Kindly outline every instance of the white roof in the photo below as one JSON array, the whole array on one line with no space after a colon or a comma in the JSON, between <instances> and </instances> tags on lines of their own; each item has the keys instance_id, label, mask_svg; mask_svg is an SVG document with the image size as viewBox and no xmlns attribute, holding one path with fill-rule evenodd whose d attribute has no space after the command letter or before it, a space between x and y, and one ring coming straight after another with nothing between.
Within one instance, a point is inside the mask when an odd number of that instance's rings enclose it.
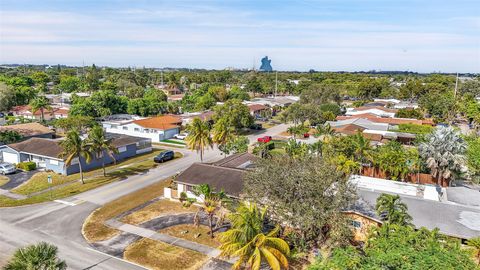
<instances>
[{"instance_id":1,"label":"white roof","mask_svg":"<svg viewBox=\"0 0 480 270\"><path fill-rule=\"evenodd\" d=\"M385 123L376 123L364 118L350 118L352 119L348 119L336 121L327 121L327 122L332 128L337 127L346 126L344 125L354 124L359 126L368 130L373 130L388 131L389 127L389 124Z\"/></svg>"}]
</instances>

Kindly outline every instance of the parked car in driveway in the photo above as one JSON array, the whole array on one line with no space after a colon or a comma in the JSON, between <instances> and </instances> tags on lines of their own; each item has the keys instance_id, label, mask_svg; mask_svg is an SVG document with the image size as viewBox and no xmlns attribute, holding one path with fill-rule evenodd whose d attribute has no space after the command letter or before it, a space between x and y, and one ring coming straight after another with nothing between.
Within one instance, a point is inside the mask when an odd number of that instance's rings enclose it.
<instances>
[{"instance_id":1,"label":"parked car in driveway","mask_svg":"<svg viewBox=\"0 0 480 270\"><path fill-rule=\"evenodd\" d=\"M258 137L257 142L263 143L267 143L271 141L272 139L272 137L270 136L264 136L259 138Z\"/></svg>"},{"instance_id":2,"label":"parked car in driveway","mask_svg":"<svg viewBox=\"0 0 480 270\"><path fill-rule=\"evenodd\" d=\"M16 168L15 166L9 163L0 163L0 173L4 175L7 174L15 173L17 169Z\"/></svg>"},{"instance_id":3,"label":"parked car in driveway","mask_svg":"<svg viewBox=\"0 0 480 270\"><path fill-rule=\"evenodd\" d=\"M176 139L185 140L188 135L188 133L182 133L174 135L175 140Z\"/></svg>"},{"instance_id":4,"label":"parked car in driveway","mask_svg":"<svg viewBox=\"0 0 480 270\"><path fill-rule=\"evenodd\" d=\"M166 161L174 159L174 152L170 150L168 150L160 153L156 156L154 158L154 162L158 163L162 163Z\"/></svg>"}]
</instances>

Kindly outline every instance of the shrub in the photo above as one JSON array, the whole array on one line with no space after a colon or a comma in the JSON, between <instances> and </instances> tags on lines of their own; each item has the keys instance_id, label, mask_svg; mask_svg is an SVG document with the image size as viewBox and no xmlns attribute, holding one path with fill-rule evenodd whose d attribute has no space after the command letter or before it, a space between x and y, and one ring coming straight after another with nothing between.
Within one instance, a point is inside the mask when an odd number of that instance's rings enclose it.
<instances>
[{"instance_id":1,"label":"shrub","mask_svg":"<svg viewBox=\"0 0 480 270\"><path fill-rule=\"evenodd\" d=\"M34 162L28 161L30 162L22 162L17 164L17 168L21 169L25 171L31 171L36 169L36 163Z\"/></svg>"}]
</instances>

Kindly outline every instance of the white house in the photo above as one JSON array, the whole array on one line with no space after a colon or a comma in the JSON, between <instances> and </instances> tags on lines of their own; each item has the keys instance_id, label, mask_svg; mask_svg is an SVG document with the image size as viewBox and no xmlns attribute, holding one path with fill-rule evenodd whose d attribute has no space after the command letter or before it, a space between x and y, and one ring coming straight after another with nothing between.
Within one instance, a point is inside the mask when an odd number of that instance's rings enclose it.
<instances>
[{"instance_id":1,"label":"white house","mask_svg":"<svg viewBox=\"0 0 480 270\"><path fill-rule=\"evenodd\" d=\"M148 118L139 118L130 116L130 120L126 117L114 119L110 118L102 122L103 128L109 133L121 134L138 137L151 139L154 142L159 142L163 140L169 139L180 132L180 128L182 123L182 119L176 116L170 115L163 115L165 116L160 116Z\"/></svg>"},{"instance_id":2,"label":"white house","mask_svg":"<svg viewBox=\"0 0 480 270\"><path fill-rule=\"evenodd\" d=\"M346 115L348 116L352 116L370 113L371 114L376 115L382 117L387 117L394 118L397 111L396 109L390 109L378 106L368 107L364 106L366 107L351 108L347 108Z\"/></svg>"}]
</instances>

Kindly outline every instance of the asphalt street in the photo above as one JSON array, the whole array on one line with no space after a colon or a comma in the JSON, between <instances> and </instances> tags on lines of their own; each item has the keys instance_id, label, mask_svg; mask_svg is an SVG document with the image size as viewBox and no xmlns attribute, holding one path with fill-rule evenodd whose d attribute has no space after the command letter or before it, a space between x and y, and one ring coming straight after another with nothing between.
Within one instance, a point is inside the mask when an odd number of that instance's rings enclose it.
<instances>
[{"instance_id":1,"label":"asphalt street","mask_svg":"<svg viewBox=\"0 0 480 270\"><path fill-rule=\"evenodd\" d=\"M81 229L84 221L92 211L106 203L171 176L180 172L195 162L200 162L199 154L185 149L173 149L184 153L184 157L162 164L146 173L130 177L62 200L27 206L0 209L0 266L4 264L11 255L17 248L42 241L46 241L55 245L59 248L59 256L65 259L70 269L102 269L109 270L130 269L135 270L144 268L97 251L92 249L82 236ZM284 124L248 136L252 145L260 135L275 135L285 130L289 126ZM216 149L205 151L204 162L216 161L222 157L220 152Z\"/></svg>"}]
</instances>

